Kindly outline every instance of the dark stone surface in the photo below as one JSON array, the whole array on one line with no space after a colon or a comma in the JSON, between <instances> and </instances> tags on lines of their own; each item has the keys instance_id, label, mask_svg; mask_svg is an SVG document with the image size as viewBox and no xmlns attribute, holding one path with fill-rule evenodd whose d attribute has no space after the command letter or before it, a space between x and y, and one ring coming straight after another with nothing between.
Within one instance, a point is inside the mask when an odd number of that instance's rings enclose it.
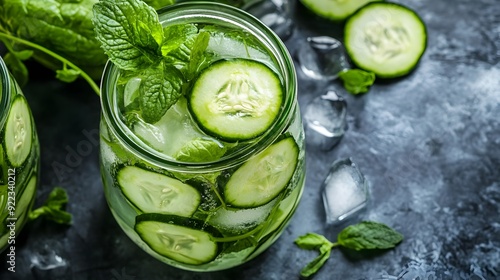
<instances>
[{"instance_id":1,"label":"dark stone surface","mask_svg":"<svg viewBox=\"0 0 500 280\"><path fill-rule=\"evenodd\" d=\"M42 150L42 181L38 192L37 206L46 198L53 186L58 185L67 189L71 201L66 209L75 215L72 227L59 226L48 222L36 222L28 226L17 240L16 273L0 270L0 279L217 279L298 279L301 268L316 256L316 252L301 250L292 243L295 238L307 232L318 232L334 241L342 226L333 227L324 225L325 216L319 190L330 164L336 159L350 156L370 182L371 200L367 208L358 219L368 219L386 223L404 234L405 239L396 249L378 254L362 257L336 250L314 279L500 279L500 2L496 0L450 0L444 1L412 0L404 2L420 14L428 27L428 48L416 70L406 77L391 81L377 81L368 94L355 97L344 92L338 82L321 82L308 80L299 69L299 100L303 110L310 100L324 93L327 87L338 88L348 102L348 129L343 139L333 150L325 153L309 146L307 152L307 177L305 191L297 212L280 239L258 258L237 268L214 273L193 273L169 267L150 257L129 240L114 221L104 199L98 161L98 147L92 143L99 119L100 107L98 98L85 83L62 84L54 80L51 73L33 64L30 84L24 89L34 113ZM295 15L296 27L294 34L286 43L292 54L305 36L326 35L342 38L341 26L316 18L297 3ZM54 252L66 265L49 270L41 270L33 266L31 258L45 252ZM56 162L70 166L66 173L56 172L53 166Z\"/></svg>"}]
</instances>

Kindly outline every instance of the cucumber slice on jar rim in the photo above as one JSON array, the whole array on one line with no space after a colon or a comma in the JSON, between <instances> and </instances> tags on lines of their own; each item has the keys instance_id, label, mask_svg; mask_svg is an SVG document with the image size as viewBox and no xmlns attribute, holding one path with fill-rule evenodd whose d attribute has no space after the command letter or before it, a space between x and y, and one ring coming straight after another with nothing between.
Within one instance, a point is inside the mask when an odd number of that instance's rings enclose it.
<instances>
[{"instance_id":1,"label":"cucumber slice on jar rim","mask_svg":"<svg viewBox=\"0 0 500 280\"><path fill-rule=\"evenodd\" d=\"M426 48L427 40L427 34L425 25L422 20L415 12L404 6L399 4L388 2L374 2L368 4L359 10L347 20L344 31L345 35L344 42L347 53L353 62L359 67L365 70L373 72L380 78L393 78L405 75L415 68Z\"/></svg>"},{"instance_id":2,"label":"cucumber slice on jar rim","mask_svg":"<svg viewBox=\"0 0 500 280\"><path fill-rule=\"evenodd\" d=\"M175 179L162 174L147 170L134 166L126 166L118 170L116 178L121 191L131 204L143 212L172 214L186 217L190 217L197 209L200 204L201 196L197 189L192 186Z\"/></svg>"},{"instance_id":3,"label":"cucumber slice on jar rim","mask_svg":"<svg viewBox=\"0 0 500 280\"><path fill-rule=\"evenodd\" d=\"M13 167L20 167L27 158L31 150L33 133L32 121L29 107L24 96L18 95L13 101L8 115L6 120L5 129L5 150L8 160Z\"/></svg>"},{"instance_id":4,"label":"cucumber slice on jar rim","mask_svg":"<svg viewBox=\"0 0 500 280\"><path fill-rule=\"evenodd\" d=\"M204 132L214 137L230 142L252 139L267 131L278 117L284 98L284 93L279 76L263 63L247 59L231 59L217 61L201 72L194 83L188 99L188 108L195 121Z\"/></svg>"},{"instance_id":5,"label":"cucumber slice on jar rim","mask_svg":"<svg viewBox=\"0 0 500 280\"><path fill-rule=\"evenodd\" d=\"M179 216L151 213L136 216L135 230L144 242L154 251L160 255L185 264L198 265L210 262L215 259L221 250L221 245L214 240L214 237L222 237L219 231L210 225L206 225L203 221Z\"/></svg>"},{"instance_id":6,"label":"cucumber slice on jar rim","mask_svg":"<svg viewBox=\"0 0 500 280\"><path fill-rule=\"evenodd\" d=\"M275 198L280 193L284 190L293 176L298 162L299 148L293 137L289 136L273 144L257 155L246 162L234 172L224 187L224 195L226 203L232 207L241 208L251 208L263 205Z\"/></svg>"},{"instance_id":7,"label":"cucumber slice on jar rim","mask_svg":"<svg viewBox=\"0 0 500 280\"><path fill-rule=\"evenodd\" d=\"M354 13L356 10L370 2L379 1L383 0L301 0L302 3L315 14L328 19L336 21L340 21L345 19Z\"/></svg>"}]
</instances>

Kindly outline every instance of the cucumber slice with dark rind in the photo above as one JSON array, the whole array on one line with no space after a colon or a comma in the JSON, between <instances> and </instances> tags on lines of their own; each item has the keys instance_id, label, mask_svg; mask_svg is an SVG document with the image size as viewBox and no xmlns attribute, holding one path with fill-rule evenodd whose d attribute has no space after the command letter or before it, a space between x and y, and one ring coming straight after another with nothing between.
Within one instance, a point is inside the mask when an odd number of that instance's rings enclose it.
<instances>
[{"instance_id":1,"label":"cucumber slice with dark rind","mask_svg":"<svg viewBox=\"0 0 500 280\"><path fill-rule=\"evenodd\" d=\"M198 190L192 186L171 177L135 166L125 166L117 171L116 178L117 183L125 197L138 209L143 212L172 214L186 217L190 217L197 209L200 204L201 196Z\"/></svg>"},{"instance_id":2,"label":"cucumber slice with dark rind","mask_svg":"<svg viewBox=\"0 0 500 280\"><path fill-rule=\"evenodd\" d=\"M23 95L19 95L13 100L5 126L5 150L7 158L13 167L20 167L28 157L31 150L31 146L33 134L33 128L30 110L27 102Z\"/></svg>"},{"instance_id":3,"label":"cucumber slice with dark rind","mask_svg":"<svg viewBox=\"0 0 500 280\"><path fill-rule=\"evenodd\" d=\"M214 237L222 237L219 231L215 228L199 220L172 215L159 214L155 213L149 213L136 216L135 230L144 242L154 251L160 255L182 263L196 265L207 263L215 259L222 249L221 245L214 240Z\"/></svg>"},{"instance_id":4,"label":"cucumber slice with dark rind","mask_svg":"<svg viewBox=\"0 0 500 280\"><path fill-rule=\"evenodd\" d=\"M226 203L232 207L243 208L251 208L263 205L267 203L273 199L284 190L293 176L298 162L299 148L293 137L287 137L270 146L263 151L246 162L233 173L224 187L224 195Z\"/></svg>"},{"instance_id":5,"label":"cucumber slice with dark rind","mask_svg":"<svg viewBox=\"0 0 500 280\"><path fill-rule=\"evenodd\" d=\"M229 60L221 60L214 63L203 71L194 82L188 102L188 108L199 127L206 133L217 138L230 142L255 138L268 130L278 117L284 97L283 87L277 74L264 64L256 61L245 59L233 59Z\"/></svg>"},{"instance_id":6,"label":"cucumber slice with dark rind","mask_svg":"<svg viewBox=\"0 0 500 280\"><path fill-rule=\"evenodd\" d=\"M408 73L415 68L424 52L427 44L427 34L425 25L421 18L412 10L402 5L389 2L374 2L368 4L359 10L346 21L345 28L345 35L344 42L346 50L353 62L359 67L365 70L373 72L380 78L392 78L402 76Z\"/></svg>"},{"instance_id":7,"label":"cucumber slice with dark rind","mask_svg":"<svg viewBox=\"0 0 500 280\"><path fill-rule=\"evenodd\" d=\"M370 2L379 1L383 0L301 0L304 6L305 6L317 15L334 21L339 21L343 20L347 18L351 15L358 9Z\"/></svg>"}]
</instances>

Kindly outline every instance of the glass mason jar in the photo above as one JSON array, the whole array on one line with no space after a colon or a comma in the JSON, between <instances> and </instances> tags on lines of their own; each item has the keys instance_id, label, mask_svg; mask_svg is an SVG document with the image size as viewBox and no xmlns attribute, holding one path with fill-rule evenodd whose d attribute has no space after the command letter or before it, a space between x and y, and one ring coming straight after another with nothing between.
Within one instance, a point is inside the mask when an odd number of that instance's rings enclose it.
<instances>
[{"instance_id":1,"label":"glass mason jar","mask_svg":"<svg viewBox=\"0 0 500 280\"><path fill-rule=\"evenodd\" d=\"M166 7L157 12L164 29L193 26L198 33L208 32L210 38L202 55L203 59L193 80L185 79L183 87L188 91L157 122L147 123L141 117L142 112L134 104L147 80L120 70L110 61L104 71L101 88L102 115L100 129L100 161L106 199L115 218L126 234L146 252L165 263L183 269L195 271L212 271L230 268L248 261L269 247L280 235L292 217L303 191L305 175L305 161L304 134L297 99L296 75L293 62L284 44L269 28L248 13L230 6L205 2L189 2ZM280 93L279 98L271 98L265 102L278 105L276 115L259 134L244 139L234 140L206 131L199 118L216 119L203 114L194 117L194 96L215 92L210 98L200 98L205 101L216 100L211 106L228 105L217 109L240 110L236 103L228 104L230 99L258 111L261 103L252 108L254 100L244 100L250 96L261 98L258 92L265 80L275 81L277 85L272 94ZM219 75L216 79L202 79L203 73L217 73L217 69L224 68L235 73ZM248 69L260 71L263 79L252 80L243 74ZM220 130L231 130L235 125L221 125ZM237 116L240 112L229 112L226 116ZM238 67L231 70L232 63Z\"/></svg>"},{"instance_id":2,"label":"glass mason jar","mask_svg":"<svg viewBox=\"0 0 500 280\"><path fill-rule=\"evenodd\" d=\"M0 210L0 252L14 243L16 235L20 232L26 221L34 203L39 177L40 153L38 139L32 115L26 99L14 79L9 73L7 67L0 57Z\"/></svg>"}]
</instances>

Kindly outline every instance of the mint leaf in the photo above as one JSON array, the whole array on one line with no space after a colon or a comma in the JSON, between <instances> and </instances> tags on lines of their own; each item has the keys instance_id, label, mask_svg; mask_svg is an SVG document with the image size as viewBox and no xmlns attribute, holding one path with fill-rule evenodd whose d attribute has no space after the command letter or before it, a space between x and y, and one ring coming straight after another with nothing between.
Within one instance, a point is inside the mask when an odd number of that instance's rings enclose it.
<instances>
[{"instance_id":1,"label":"mint leaf","mask_svg":"<svg viewBox=\"0 0 500 280\"><path fill-rule=\"evenodd\" d=\"M216 160L220 158L225 154L226 150L225 146L223 146L209 139L199 138L191 141L186 144L179 150L175 156L176 160L187 162L208 162Z\"/></svg>"},{"instance_id":2,"label":"mint leaf","mask_svg":"<svg viewBox=\"0 0 500 280\"><path fill-rule=\"evenodd\" d=\"M328 259L330 256L331 250L327 250L325 249L316 258L305 266L300 272L301 276L305 277L309 277L318 272L319 270L324 264Z\"/></svg>"},{"instance_id":3,"label":"mint leaf","mask_svg":"<svg viewBox=\"0 0 500 280\"><path fill-rule=\"evenodd\" d=\"M210 38L210 33L201 31L194 41L194 45L192 49L190 54L190 58L187 71L187 76L188 80L193 79L199 68L203 63L206 57L204 54L208 46Z\"/></svg>"},{"instance_id":4,"label":"mint leaf","mask_svg":"<svg viewBox=\"0 0 500 280\"><path fill-rule=\"evenodd\" d=\"M18 59L23 61L28 59L33 56L34 51L30 50L23 50L19 51L9 51L14 54Z\"/></svg>"},{"instance_id":5,"label":"mint leaf","mask_svg":"<svg viewBox=\"0 0 500 280\"><path fill-rule=\"evenodd\" d=\"M186 63L189 61L191 49L193 45L198 32L198 28L193 24L181 24L177 25L168 26L163 29L164 35L164 43L161 47L161 52L164 57L170 62L175 62L180 61Z\"/></svg>"},{"instance_id":6,"label":"mint leaf","mask_svg":"<svg viewBox=\"0 0 500 280\"><path fill-rule=\"evenodd\" d=\"M73 69L68 69L65 64L64 67L65 68L58 70L56 70L56 78L64 82L70 83L74 81L80 76L81 72L77 70Z\"/></svg>"},{"instance_id":7,"label":"mint leaf","mask_svg":"<svg viewBox=\"0 0 500 280\"><path fill-rule=\"evenodd\" d=\"M160 62L159 65L155 67L150 67L142 71L142 76L144 77L139 89L139 99L142 117L145 122L152 123L158 122L166 112L182 95L182 83L183 85L182 73L174 67Z\"/></svg>"},{"instance_id":8,"label":"mint leaf","mask_svg":"<svg viewBox=\"0 0 500 280\"><path fill-rule=\"evenodd\" d=\"M92 21L95 27L96 37L101 43L105 52L109 57L111 61L117 65L120 69L127 70L139 69L152 64L161 58L161 47L163 40L163 30L157 14L155 10L142 1L132 0L102 0L94 5L93 9L94 15Z\"/></svg>"},{"instance_id":9,"label":"mint leaf","mask_svg":"<svg viewBox=\"0 0 500 280\"><path fill-rule=\"evenodd\" d=\"M370 249L386 249L393 248L402 241L403 237L400 233L383 224L370 221L364 221L354 225L349 226L341 231L337 237L337 242L333 243L321 235L314 233L308 233L297 238L295 242L300 248L307 249L319 249L320 253L314 260L306 265L301 271L302 277L309 277L316 273L324 264L328 260L332 248L339 246L339 245L349 249L359 250Z\"/></svg>"},{"instance_id":10,"label":"mint leaf","mask_svg":"<svg viewBox=\"0 0 500 280\"><path fill-rule=\"evenodd\" d=\"M29 213L29 219L32 220L42 217L60 224L72 224L72 215L61 208L68 202L68 198L67 194L65 190L59 187L55 187L49 195L43 206L40 207Z\"/></svg>"},{"instance_id":11,"label":"mint leaf","mask_svg":"<svg viewBox=\"0 0 500 280\"><path fill-rule=\"evenodd\" d=\"M340 232L338 236L338 243L342 246L347 248L356 250L373 249L388 249L394 247L403 240L403 235L384 224L370 221L364 221L358 224L349 226Z\"/></svg>"},{"instance_id":12,"label":"mint leaf","mask_svg":"<svg viewBox=\"0 0 500 280\"><path fill-rule=\"evenodd\" d=\"M295 241L295 242L300 248L307 249L311 250L312 249L320 248L322 245L327 244L331 244L331 242L323 236L315 233L306 233L308 234L298 237Z\"/></svg>"},{"instance_id":13,"label":"mint leaf","mask_svg":"<svg viewBox=\"0 0 500 280\"><path fill-rule=\"evenodd\" d=\"M310 250L319 248L320 254L312 261L305 266L301 271L301 275L304 277L309 277L317 272L329 258L331 250L334 247L338 245L333 243L332 243L327 239L323 236L315 233L306 233L308 234L298 237L294 242L301 248Z\"/></svg>"},{"instance_id":14,"label":"mint leaf","mask_svg":"<svg viewBox=\"0 0 500 280\"><path fill-rule=\"evenodd\" d=\"M372 72L368 72L358 69L351 69L340 73L339 76L343 81L344 86L346 90L353 94L356 94L368 92L368 88L374 83L375 79L375 74Z\"/></svg>"},{"instance_id":15,"label":"mint leaf","mask_svg":"<svg viewBox=\"0 0 500 280\"><path fill-rule=\"evenodd\" d=\"M158 9L165 6L171 5L175 3L175 0L142 0L145 2L149 5Z\"/></svg>"}]
</instances>

